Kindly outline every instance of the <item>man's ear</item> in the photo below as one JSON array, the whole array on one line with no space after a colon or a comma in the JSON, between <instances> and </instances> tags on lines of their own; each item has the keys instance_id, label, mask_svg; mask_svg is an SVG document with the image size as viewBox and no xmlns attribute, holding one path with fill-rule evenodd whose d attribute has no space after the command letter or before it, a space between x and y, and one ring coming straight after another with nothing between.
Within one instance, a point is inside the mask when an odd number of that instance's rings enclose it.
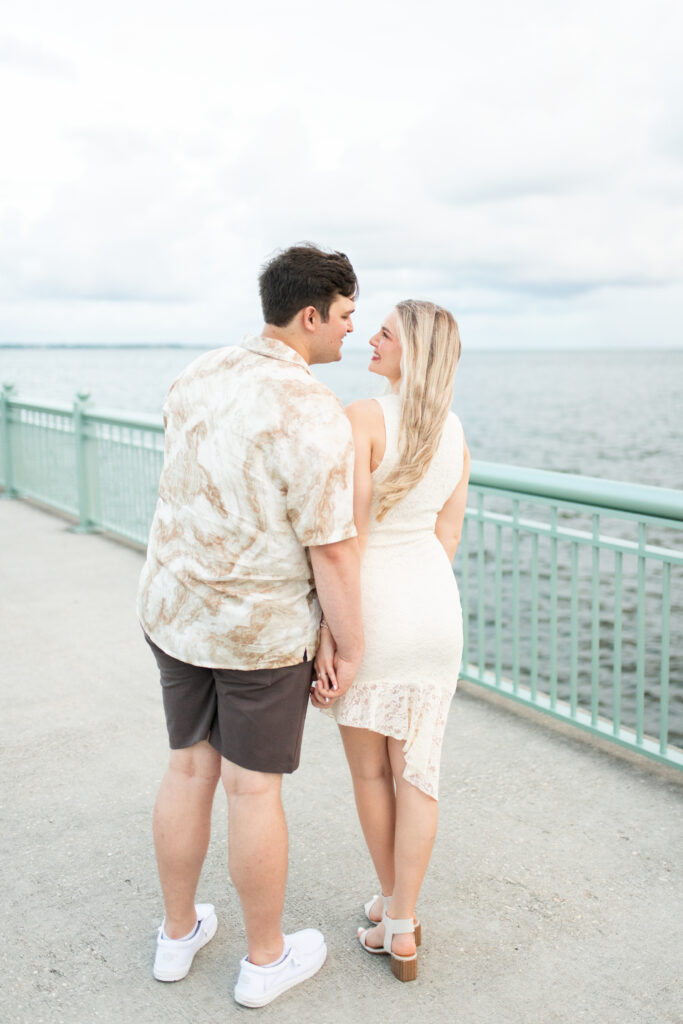
<instances>
[{"instance_id":1,"label":"man's ear","mask_svg":"<svg viewBox=\"0 0 683 1024\"><path fill-rule=\"evenodd\" d=\"M309 332L315 331L320 321L320 316L319 312L313 305L302 308L301 315L303 329Z\"/></svg>"}]
</instances>

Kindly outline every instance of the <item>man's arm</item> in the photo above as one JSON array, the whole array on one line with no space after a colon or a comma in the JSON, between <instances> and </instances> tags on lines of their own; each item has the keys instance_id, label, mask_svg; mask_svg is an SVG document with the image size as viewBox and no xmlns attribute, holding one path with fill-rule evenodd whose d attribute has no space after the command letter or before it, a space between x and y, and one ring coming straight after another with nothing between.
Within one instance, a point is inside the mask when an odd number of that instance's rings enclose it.
<instances>
[{"instance_id":1,"label":"man's arm","mask_svg":"<svg viewBox=\"0 0 683 1024\"><path fill-rule=\"evenodd\" d=\"M312 546L309 549L318 597L337 648L335 659L335 672L338 689L334 695L339 696L350 687L359 666L363 652L363 636L360 593L360 562L357 537L326 545Z\"/></svg>"}]
</instances>

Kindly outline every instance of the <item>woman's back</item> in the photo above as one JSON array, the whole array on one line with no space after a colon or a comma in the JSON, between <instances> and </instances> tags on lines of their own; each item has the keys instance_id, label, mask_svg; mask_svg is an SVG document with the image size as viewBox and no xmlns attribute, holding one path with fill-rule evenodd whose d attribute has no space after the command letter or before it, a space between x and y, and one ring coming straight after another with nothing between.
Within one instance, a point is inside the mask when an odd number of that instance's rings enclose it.
<instances>
[{"instance_id":1,"label":"woman's back","mask_svg":"<svg viewBox=\"0 0 683 1024\"><path fill-rule=\"evenodd\" d=\"M375 516L380 486L399 460L400 402L398 395L389 394L376 399L383 412L385 431L385 443L383 456L379 465L372 475L373 491L369 530L369 545L410 541L425 533L433 536L437 515L458 484L462 475L464 460L464 439L462 427L457 416L452 411L448 414L437 450L423 478L378 522Z\"/></svg>"}]
</instances>

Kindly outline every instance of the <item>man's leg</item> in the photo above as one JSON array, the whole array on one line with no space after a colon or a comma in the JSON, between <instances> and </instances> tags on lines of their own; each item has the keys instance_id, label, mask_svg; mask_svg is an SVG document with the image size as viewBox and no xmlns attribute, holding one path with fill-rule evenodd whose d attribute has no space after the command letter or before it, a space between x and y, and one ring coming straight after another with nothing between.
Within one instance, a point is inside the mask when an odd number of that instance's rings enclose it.
<instances>
[{"instance_id":1,"label":"man's leg","mask_svg":"<svg viewBox=\"0 0 683 1024\"><path fill-rule=\"evenodd\" d=\"M281 923L285 894L288 860L288 836L281 796L282 775L251 771L222 758L222 777L228 801L229 837L229 871L241 901L247 937L249 962L256 965L264 965L275 962L284 952Z\"/></svg>"},{"instance_id":2,"label":"man's leg","mask_svg":"<svg viewBox=\"0 0 683 1024\"><path fill-rule=\"evenodd\" d=\"M195 898L198 881L209 843L213 800L220 773L220 755L205 740L188 748L171 750L169 766L161 784L154 811L154 838L158 869L164 898L166 916L164 926L165 935L172 939L180 938L188 934L196 925Z\"/></svg>"}]
</instances>

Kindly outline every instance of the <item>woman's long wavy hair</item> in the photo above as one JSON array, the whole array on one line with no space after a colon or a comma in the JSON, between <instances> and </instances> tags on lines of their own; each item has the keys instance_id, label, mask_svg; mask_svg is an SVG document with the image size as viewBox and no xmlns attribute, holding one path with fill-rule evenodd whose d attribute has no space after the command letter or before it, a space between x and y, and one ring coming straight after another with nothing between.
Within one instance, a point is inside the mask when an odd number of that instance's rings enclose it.
<instances>
[{"instance_id":1,"label":"woman's long wavy hair","mask_svg":"<svg viewBox=\"0 0 683 1024\"><path fill-rule=\"evenodd\" d=\"M398 462L379 488L375 514L378 522L424 477L437 449L453 397L454 378L461 350L460 338L457 323L449 311L431 302L407 299L396 306L401 353L399 394L401 402Z\"/></svg>"}]
</instances>

